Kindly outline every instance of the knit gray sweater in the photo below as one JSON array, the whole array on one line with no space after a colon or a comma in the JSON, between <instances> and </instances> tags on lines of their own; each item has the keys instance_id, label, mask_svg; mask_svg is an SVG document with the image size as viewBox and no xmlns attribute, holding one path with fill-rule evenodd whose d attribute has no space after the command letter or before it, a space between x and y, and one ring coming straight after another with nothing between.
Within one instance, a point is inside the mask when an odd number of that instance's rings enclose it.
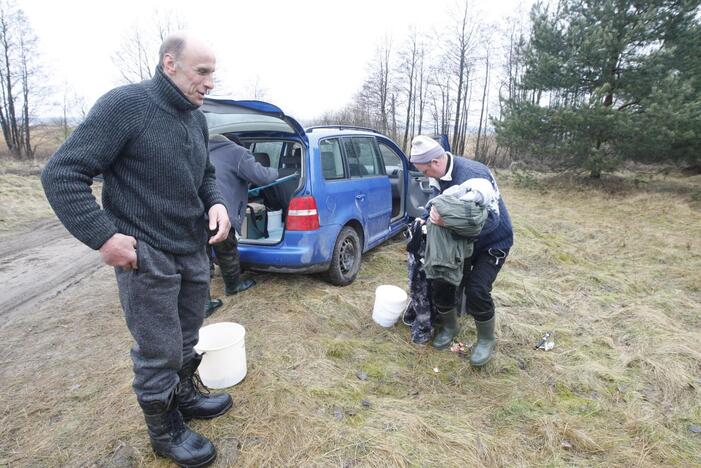
<instances>
[{"instance_id":1,"label":"knit gray sweater","mask_svg":"<svg viewBox=\"0 0 701 468\"><path fill-rule=\"evenodd\" d=\"M115 233L130 235L158 249L175 254L190 254L202 249L206 242L205 213L212 205L225 202L216 186L213 167L209 161L207 148L208 132L204 115L191 103L158 67L152 79L114 89L100 98L84 120L51 158L42 172L42 182L47 198L60 220L74 236L93 249L98 249ZM100 173L104 175L102 210L91 193L92 178Z\"/></svg>"}]
</instances>

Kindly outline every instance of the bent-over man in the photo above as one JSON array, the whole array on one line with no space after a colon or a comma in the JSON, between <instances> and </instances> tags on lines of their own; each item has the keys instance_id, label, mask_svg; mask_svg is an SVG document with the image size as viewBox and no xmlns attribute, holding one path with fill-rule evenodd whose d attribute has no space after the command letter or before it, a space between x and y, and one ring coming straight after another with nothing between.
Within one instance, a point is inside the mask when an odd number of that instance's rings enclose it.
<instances>
[{"instance_id":1,"label":"bent-over man","mask_svg":"<svg viewBox=\"0 0 701 468\"><path fill-rule=\"evenodd\" d=\"M495 308L491 293L493 284L513 244L513 231L510 218L494 177L488 167L481 163L454 155L446 151L432 138L425 136L416 136L412 142L410 159L417 169L430 178L430 183L434 190L434 196L445 192L452 187L460 186L473 179L485 179L494 191L474 190L472 195L479 197L481 203L487 204L488 216L483 228L476 238L472 255L464 261L461 284L457 290L454 284L440 279L431 282L432 301L441 321L440 328L432 343L435 348L446 348L459 331L457 316L458 294L462 295L460 301L474 318L477 334L477 341L472 349L470 363L476 367L484 366L492 358L496 343L495 331ZM432 206L429 212L423 217L442 227L445 223L436 206ZM479 180L475 180L472 186L478 189L481 184Z\"/></svg>"}]
</instances>

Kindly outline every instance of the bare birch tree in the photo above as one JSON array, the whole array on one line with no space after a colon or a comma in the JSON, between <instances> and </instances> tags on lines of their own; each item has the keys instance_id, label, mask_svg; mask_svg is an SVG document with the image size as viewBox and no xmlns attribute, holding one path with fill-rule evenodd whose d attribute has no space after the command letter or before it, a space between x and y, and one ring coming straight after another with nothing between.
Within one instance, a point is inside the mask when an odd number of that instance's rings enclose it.
<instances>
[{"instance_id":1,"label":"bare birch tree","mask_svg":"<svg viewBox=\"0 0 701 468\"><path fill-rule=\"evenodd\" d=\"M463 123L461 119L461 109L464 105L463 101L467 92L469 71L471 66L471 54L474 48L477 34L477 23L476 18L470 16L468 1L466 0L458 17L459 19L455 26L454 36L448 39L446 45L447 49L446 52L448 59L453 67L453 73L456 79L457 84L456 89L455 112L452 147L457 148L464 146L464 136L460 130Z\"/></svg>"},{"instance_id":2,"label":"bare birch tree","mask_svg":"<svg viewBox=\"0 0 701 468\"><path fill-rule=\"evenodd\" d=\"M483 155L480 146L480 142L482 135L482 130L483 118L485 123L485 133L486 131L486 118L484 114L485 106L487 103L487 92L489 83L490 67L489 57L490 53L488 44L486 48L485 65L485 74L479 121L478 128L475 151L475 158L479 160L483 160Z\"/></svg>"},{"instance_id":3,"label":"bare birch tree","mask_svg":"<svg viewBox=\"0 0 701 468\"><path fill-rule=\"evenodd\" d=\"M158 57L158 50L162 42L169 34L186 28L186 21L170 10L162 11L154 10L149 24L136 23L126 32L120 47L112 56L112 61L117 67L121 75L121 81L126 84L140 82L151 77Z\"/></svg>"},{"instance_id":4,"label":"bare birch tree","mask_svg":"<svg viewBox=\"0 0 701 468\"><path fill-rule=\"evenodd\" d=\"M419 59L419 55L418 34L414 28L407 39L407 47L400 55L399 74L404 80L402 86L404 92L406 96L406 105L405 122L403 138L400 146L406 151L410 130L410 126L412 111L413 110L416 81L417 67Z\"/></svg>"},{"instance_id":5,"label":"bare birch tree","mask_svg":"<svg viewBox=\"0 0 701 468\"><path fill-rule=\"evenodd\" d=\"M36 59L36 37L23 11L12 1L0 1L0 125L7 148L15 157L32 158L34 151L31 140L31 118L34 106L31 99L41 87L34 84L40 73L39 63Z\"/></svg>"}]
</instances>

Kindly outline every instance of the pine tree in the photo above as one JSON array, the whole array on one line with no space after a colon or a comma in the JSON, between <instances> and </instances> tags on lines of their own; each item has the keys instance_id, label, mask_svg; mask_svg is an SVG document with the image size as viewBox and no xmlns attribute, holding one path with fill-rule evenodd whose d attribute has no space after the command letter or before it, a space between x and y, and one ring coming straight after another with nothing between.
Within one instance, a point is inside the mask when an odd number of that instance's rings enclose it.
<instances>
[{"instance_id":1,"label":"pine tree","mask_svg":"<svg viewBox=\"0 0 701 468\"><path fill-rule=\"evenodd\" d=\"M701 93L701 59L699 51L699 19L701 10L698 1L670 0L637 1L629 0L597 0L587 1L563 0L554 13L537 3L531 12L532 28L531 36L522 53L523 74L519 86L521 91L504 103L504 115L495 124L499 143L523 153L528 153L589 170L594 177L614 168L621 159L698 162L701 151Z\"/></svg>"}]
</instances>

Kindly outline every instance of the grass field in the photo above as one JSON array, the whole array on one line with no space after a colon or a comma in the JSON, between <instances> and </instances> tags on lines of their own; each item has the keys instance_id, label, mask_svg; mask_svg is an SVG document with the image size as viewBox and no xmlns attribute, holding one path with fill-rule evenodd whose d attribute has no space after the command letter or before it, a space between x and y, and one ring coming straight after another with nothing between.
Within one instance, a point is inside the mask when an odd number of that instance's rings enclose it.
<instances>
[{"instance_id":1,"label":"grass field","mask_svg":"<svg viewBox=\"0 0 701 468\"><path fill-rule=\"evenodd\" d=\"M236 321L247 327L248 376L231 391L236 407L225 417L192 425L213 440L220 450L220 466L470 466L701 466L701 242L700 177L621 175L594 182L561 176L498 173L515 228L516 244L496 284L498 352L492 363L478 372L462 356L411 344L407 327L379 328L370 318L375 287L381 284L407 285L404 244L396 239L367 254L357 281L347 288L334 288L314 276L256 275L259 286L231 299L207 322ZM0 336L9 348L4 360L0 437L0 466L127 465L168 466L150 452L143 423L130 388L129 337L122 320L112 273L106 268L38 308L41 324L28 315L2 327ZM21 367L23 346L30 339L43 357ZM545 331L554 333L555 348L547 352L533 348ZM472 342L475 331L470 318L461 318L461 341ZM36 197L34 182L16 186L27 188L26 200ZM214 296L223 294L221 278L214 278ZM2 215L20 226L19 217Z\"/></svg>"}]
</instances>

